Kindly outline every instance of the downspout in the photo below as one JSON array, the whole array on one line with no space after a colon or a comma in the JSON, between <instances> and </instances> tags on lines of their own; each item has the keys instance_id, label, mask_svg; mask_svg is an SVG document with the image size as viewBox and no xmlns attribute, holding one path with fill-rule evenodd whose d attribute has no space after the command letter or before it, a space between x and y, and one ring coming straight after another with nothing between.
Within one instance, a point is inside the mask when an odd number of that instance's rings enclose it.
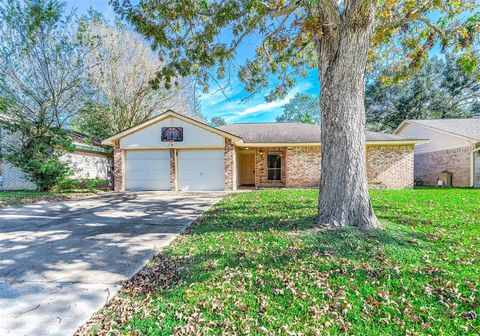
<instances>
[{"instance_id":1,"label":"downspout","mask_svg":"<svg viewBox=\"0 0 480 336\"><path fill-rule=\"evenodd\" d=\"M475 165L475 153L480 151L480 142L477 143L472 145L473 149L471 153L471 166L470 183L470 187L475 187L475 175L477 166L476 168Z\"/></svg>"}]
</instances>

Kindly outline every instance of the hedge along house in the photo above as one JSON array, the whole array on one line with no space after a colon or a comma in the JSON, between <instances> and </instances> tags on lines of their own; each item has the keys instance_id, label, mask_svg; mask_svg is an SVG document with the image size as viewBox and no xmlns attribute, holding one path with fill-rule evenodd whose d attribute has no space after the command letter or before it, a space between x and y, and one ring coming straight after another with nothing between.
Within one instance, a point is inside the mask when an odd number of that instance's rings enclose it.
<instances>
[{"instance_id":1,"label":"hedge along house","mask_svg":"<svg viewBox=\"0 0 480 336\"><path fill-rule=\"evenodd\" d=\"M428 185L437 185L439 177L442 172L447 171L452 174L452 187L480 187L480 118L472 118L468 119L444 119L422 120L406 120L401 123L394 133L401 136L420 137L430 140L428 143L417 146L414 151L415 159L415 166L414 170L416 178L421 184Z\"/></svg>"},{"instance_id":2,"label":"hedge along house","mask_svg":"<svg viewBox=\"0 0 480 336\"><path fill-rule=\"evenodd\" d=\"M274 123L234 124L215 128L171 111L167 111L141 124L126 130L103 141L105 145L114 145L114 163L115 191L136 190L234 190L241 186L302 188L319 186L320 178L320 126L297 123ZM426 141L392 135L367 132L365 153L369 180L372 187L381 188L409 188L413 186L413 147Z\"/></svg>"}]
</instances>

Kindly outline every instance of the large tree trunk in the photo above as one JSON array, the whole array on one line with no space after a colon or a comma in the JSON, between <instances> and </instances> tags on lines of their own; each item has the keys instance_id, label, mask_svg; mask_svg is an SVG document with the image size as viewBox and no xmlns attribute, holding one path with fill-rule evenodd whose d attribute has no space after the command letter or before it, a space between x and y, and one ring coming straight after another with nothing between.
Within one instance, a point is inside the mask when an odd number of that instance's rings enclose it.
<instances>
[{"instance_id":1,"label":"large tree trunk","mask_svg":"<svg viewBox=\"0 0 480 336\"><path fill-rule=\"evenodd\" d=\"M378 228L379 224L370 203L365 160L365 117L364 94L364 78L368 52L374 23L375 1L364 0L362 8L348 8L342 17L323 17L322 22L329 21L333 24L324 26L323 33L318 36L316 42L319 59L321 90L320 102L322 111L321 136L321 172L318 225L329 227L354 226L364 229Z\"/></svg>"}]
</instances>

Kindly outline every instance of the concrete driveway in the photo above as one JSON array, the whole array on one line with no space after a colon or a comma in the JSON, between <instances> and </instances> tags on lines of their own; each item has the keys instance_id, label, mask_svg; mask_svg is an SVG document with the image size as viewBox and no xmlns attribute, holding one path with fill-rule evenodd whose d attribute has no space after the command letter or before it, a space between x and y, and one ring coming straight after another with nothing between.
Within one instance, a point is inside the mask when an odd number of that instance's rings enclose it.
<instances>
[{"instance_id":1,"label":"concrete driveway","mask_svg":"<svg viewBox=\"0 0 480 336\"><path fill-rule=\"evenodd\" d=\"M148 260L168 244L196 218L222 197L225 193L199 193L139 192L135 193L112 193L79 200L47 203L14 208L0 209L0 329L2 335L70 335L96 311L119 290L119 282L130 277L143 267Z\"/></svg>"}]
</instances>

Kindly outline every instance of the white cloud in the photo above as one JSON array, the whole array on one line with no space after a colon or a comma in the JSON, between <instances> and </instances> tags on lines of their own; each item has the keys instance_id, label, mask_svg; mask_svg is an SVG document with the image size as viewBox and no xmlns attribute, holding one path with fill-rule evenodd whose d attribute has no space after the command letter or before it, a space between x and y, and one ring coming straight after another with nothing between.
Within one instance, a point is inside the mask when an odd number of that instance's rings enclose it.
<instances>
[{"instance_id":1,"label":"white cloud","mask_svg":"<svg viewBox=\"0 0 480 336\"><path fill-rule=\"evenodd\" d=\"M242 98L248 95L243 85L238 79L229 86L225 88L225 94L220 90L216 90L201 97L202 107L203 112L207 114L210 118L216 116L223 117L228 123L256 120L258 115L258 121L272 121L280 111L280 107L287 103L296 93L303 92L307 92L315 87L310 80L299 81L295 87L282 99L271 102L265 102L263 94L258 94L246 102L242 102Z\"/></svg>"},{"instance_id":2,"label":"white cloud","mask_svg":"<svg viewBox=\"0 0 480 336\"><path fill-rule=\"evenodd\" d=\"M298 85L291 90L283 99L270 102L263 102L261 103L257 100L251 102L254 103L250 106L241 110L237 112L234 112L232 116L225 118L227 122L233 122L251 115L263 112L272 110L280 107L284 105L290 101L297 93L302 92L312 87L310 83L306 82ZM263 97L260 98L263 100Z\"/></svg>"}]
</instances>

